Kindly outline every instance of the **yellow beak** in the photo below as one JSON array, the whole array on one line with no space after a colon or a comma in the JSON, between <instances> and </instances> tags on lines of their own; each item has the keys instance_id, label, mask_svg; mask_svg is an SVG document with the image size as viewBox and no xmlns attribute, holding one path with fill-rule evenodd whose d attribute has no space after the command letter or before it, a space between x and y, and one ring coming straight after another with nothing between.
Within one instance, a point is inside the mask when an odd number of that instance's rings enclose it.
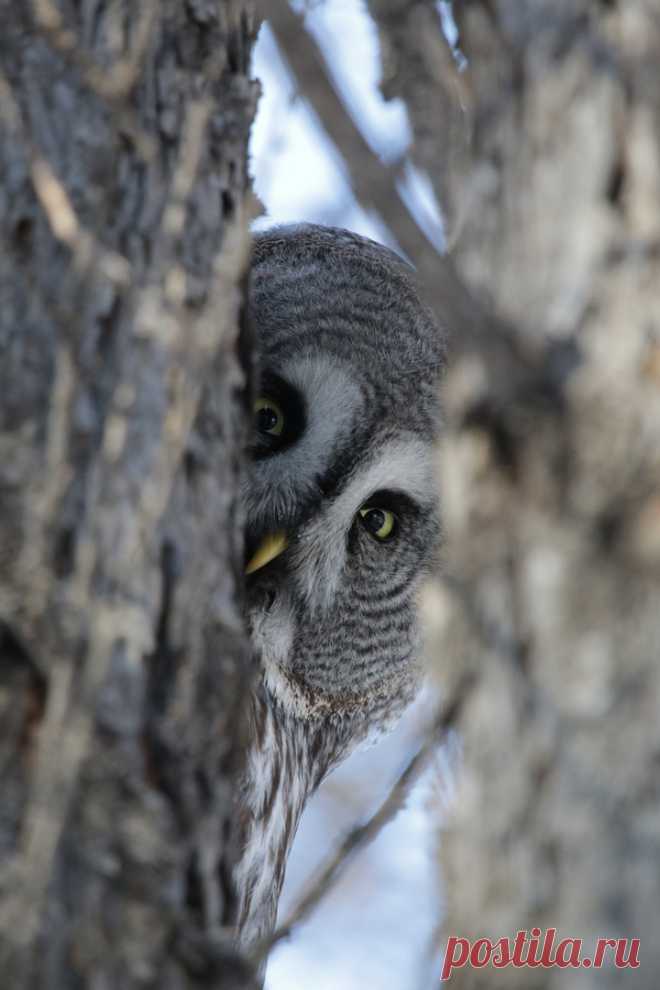
<instances>
[{"instance_id":1,"label":"yellow beak","mask_svg":"<svg viewBox=\"0 0 660 990\"><path fill-rule=\"evenodd\" d=\"M246 566L245 573L250 574L262 568L271 561L281 554L287 546L288 540L284 531L279 531L265 536Z\"/></svg>"}]
</instances>

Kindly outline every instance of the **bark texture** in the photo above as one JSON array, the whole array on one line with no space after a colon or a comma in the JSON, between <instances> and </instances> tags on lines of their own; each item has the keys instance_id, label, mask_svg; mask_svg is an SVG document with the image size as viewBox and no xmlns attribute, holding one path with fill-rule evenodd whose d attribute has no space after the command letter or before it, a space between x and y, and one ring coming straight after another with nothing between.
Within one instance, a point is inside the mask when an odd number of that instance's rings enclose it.
<instances>
[{"instance_id":1,"label":"bark texture","mask_svg":"<svg viewBox=\"0 0 660 990\"><path fill-rule=\"evenodd\" d=\"M465 746L456 807L441 845L448 900L447 933L472 938L511 938L521 929L557 927L559 937L584 938L587 956L599 936L641 938L639 970L461 968L451 978L458 987L655 987L660 960L658 917L660 906L660 499L660 10L653 0L608 3L591 0L456 0L454 6L465 56L474 130L471 167L465 183L465 223L453 256L462 278L500 321L515 329L530 360L543 364L543 390L531 378L513 401L504 404L490 365L476 353L456 359L446 385L447 436L441 465L449 579L431 608L444 683L469 665L479 678L459 723Z\"/></svg>"},{"instance_id":2,"label":"bark texture","mask_svg":"<svg viewBox=\"0 0 660 990\"><path fill-rule=\"evenodd\" d=\"M0 2L0 301L0 969L2 986L51 988L251 986L253 980L224 933L235 918L231 803L241 755L241 703L251 672L236 594L243 561L237 496L244 439L249 343L241 329L242 284L247 256L247 139L257 97L247 73L254 30L250 0L127 2Z\"/></svg>"}]
</instances>

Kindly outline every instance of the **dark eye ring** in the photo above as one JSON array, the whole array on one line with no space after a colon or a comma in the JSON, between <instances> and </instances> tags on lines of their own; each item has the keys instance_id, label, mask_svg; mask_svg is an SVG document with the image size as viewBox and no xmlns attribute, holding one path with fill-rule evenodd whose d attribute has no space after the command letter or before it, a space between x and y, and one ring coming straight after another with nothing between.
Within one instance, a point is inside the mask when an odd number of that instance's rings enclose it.
<instances>
[{"instance_id":1,"label":"dark eye ring","mask_svg":"<svg viewBox=\"0 0 660 990\"><path fill-rule=\"evenodd\" d=\"M397 520L395 514L389 510L376 506L365 506L360 509L358 514L362 523L369 533L376 539L382 542L389 540L395 535L397 527Z\"/></svg>"}]
</instances>

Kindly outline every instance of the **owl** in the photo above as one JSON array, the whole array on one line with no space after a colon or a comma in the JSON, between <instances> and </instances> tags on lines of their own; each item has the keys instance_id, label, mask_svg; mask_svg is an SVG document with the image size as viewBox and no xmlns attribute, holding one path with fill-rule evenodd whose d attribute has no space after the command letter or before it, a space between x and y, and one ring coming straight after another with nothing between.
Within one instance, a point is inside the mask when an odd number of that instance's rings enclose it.
<instances>
[{"instance_id":1,"label":"owl","mask_svg":"<svg viewBox=\"0 0 660 990\"><path fill-rule=\"evenodd\" d=\"M274 924L287 856L304 804L326 774L357 746L391 727L414 696L420 681L420 639L415 600L419 585L436 561L440 533L434 465L435 444L440 430L439 386L444 360L444 335L418 293L412 269L390 249L342 229L304 224L272 229L255 237L248 298L248 318L255 336L258 364L253 436L243 495L246 518L246 618L261 673L251 709L251 740L241 792L242 850L235 877L239 900L238 928L246 946L268 933Z\"/></svg>"}]
</instances>

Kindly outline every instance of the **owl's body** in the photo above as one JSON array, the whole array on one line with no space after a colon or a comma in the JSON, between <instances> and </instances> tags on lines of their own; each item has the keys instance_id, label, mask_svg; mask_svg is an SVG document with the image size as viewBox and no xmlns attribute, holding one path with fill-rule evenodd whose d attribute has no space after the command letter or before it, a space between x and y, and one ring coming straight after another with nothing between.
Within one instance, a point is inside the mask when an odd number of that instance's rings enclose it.
<instances>
[{"instance_id":1,"label":"owl's body","mask_svg":"<svg viewBox=\"0 0 660 990\"><path fill-rule=\"evenodd\" d=\"M326 773L362 741L392 725L415 694L420 675L416 591L435 561L440 538L433 452L439 429L438 387L443 361L443 335L426 307L420 302L411 269L390 250L346 231L309 225L273 229L255 239L248 312L256 335L259 375L255 446L244 493L249 553L256 552L247 584L248 624L263 676L253 700L253 736L243 788L244 854L235 877L241 898L240 937L249 944L272 928L288 852L305 801Z\"/></svg>"}]
</instances>

